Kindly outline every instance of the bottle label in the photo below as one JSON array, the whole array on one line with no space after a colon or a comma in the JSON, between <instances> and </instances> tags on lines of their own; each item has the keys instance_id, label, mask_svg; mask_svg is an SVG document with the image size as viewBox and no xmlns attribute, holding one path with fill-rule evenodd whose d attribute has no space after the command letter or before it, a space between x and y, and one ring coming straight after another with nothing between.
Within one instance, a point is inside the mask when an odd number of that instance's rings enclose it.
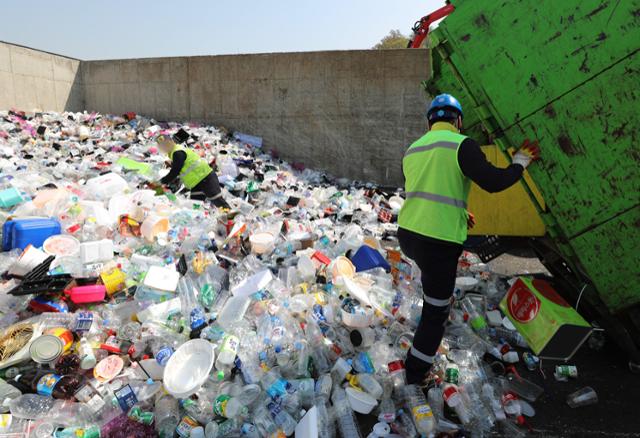
<instances>
[{"instance_id":1,"label":"bottle label","mask_svg":"<svg viewBox=\"0 0 640 438\"><path fill-rule=\"evenodd\" d=\"M38 381L36 388L38 394L43 396L52 397L53 390L56 385L62 378L62 376L51 373L42 376Z\"/></svg>"},{"instance_id":2,"label":"bottle label","mask_svg":"<svg viewBox=\"0 0 640 438\"><path fill-rule=\"evenodd\" d=\"M560 366L556 366L556 374L557 374L564 377L569 377L576 378L578 374L577 368L576 366L568 365L558 365Z\"/></svg>"},{"instance_id":3,"label":"bottle label","mask_svg":"<svg viewBox=\"0 0 640 438\"><path fill-rule=\"evenodd\" d=\"M270 397L274 399L278 397L284 396L287 392L287 386L288 382L283 379L279 379L271 385L266 391Z\"/></svg>"},{"instance_id":4,"label":"bottle label","mask_svg":"<svg viewBox=\"0 0 640 438\"><path fill-rule=\"evenodd\" d=\"M448 367L445 372L445 381L449 383L457 384L459 379L459 371L457 368L453 367Z\"/></svg>"},{"instance_id":5,"label":"bottle label","mask_svg":"<svg viewBox=\"0 0 640 438\"><path fill-rule=\"evenodd\" d=\"M282 409L280 405L273 402L270 402L267 406L268 409L272 417L275 419L278 414L282 411Z\"/></svg>"},{"instance_id":6,"label":"bottle label","mask_svg":"<svg viewBox=\"0 0 640 438\"><path fill-rule=\"evenodd\" d=\"M76 313L77 317L73 331L77 333L81 333L86 332L90 330L93 323L94 317L93 312L82 311Z\"/></svg>"},{"instance_id":7,"label":"bottle label","mask_svg":"<svg viewBox=\"0 0 640 438\"><path fill-rule=\"evenodd\" d=\"M226 417L226 408L228 401L231 397L229 395L223 394L219 396L218 396L215 401L214 403L213 410L215 414L224 417Z\"/></svg>"},{"instance_id":8,"label":"bottle label","mask_svg":"<svg viewBox=\"0 0 640 438\"><path fill-rule=\"evenodd\" d=\"M130 385L127 384L118 390L114 391L114 396L115 395L119 405L124 412L128 412L138 401L136 396Z\"/></svg>"},{"instance_id":9,"label":"bottle label","mask_svg":"<svg viewBox=\"0 0 640 438\"><path fill-rule=\"evenodd\" d=\"M412 413L416 424L420 423L420 422L433 416L432 410L431 410L430 406L425 404L426 405L422 405L416 406L412 408Z\"/></svg>"},{"instance_id":10,"label":"bottle label","mask_svg":"<svg viewBox=\"0 0 640 438\"><path fill-rule=\"evenodd\" d=\"M176 429L176 433L182 438L188 438L191 434L192 429L198 426L198 422L188 416L184 416L179 424Z\"/></svg>"},{"instance_id":11,"label":"bottle label","mask_svg":"<svg viewBox=\"0 0 640 438\"><path fill-rule=\"evenodd\" d=\"M167 346L165 346L158 351L155 358L156 358L157 363L162 366L165 366L174 351L171 347Z\"/></svg>"},{"instance_id":12,"label":"bottle label","mask_svg":"<svg viewBox=\"0 0 640 438\"><path fill-rule=\"evenodd\" d=\"M204 312L200 308L196 308L191 311L190 318L190 326L191 330L195 330L201 327L206 323L205 316Z\"/></svg>"},{"instance_id":13,"label":"bottle label","mask_svg":"<svg viewBox=\"0 0 640 438\"><path fill-rule=\"evenodd\" d=\"M239 339L235 336L226 335L220 350L221 352L226 351L233 353L234 355L237 353L239 346Z\"/></svg>"}]
</instances>

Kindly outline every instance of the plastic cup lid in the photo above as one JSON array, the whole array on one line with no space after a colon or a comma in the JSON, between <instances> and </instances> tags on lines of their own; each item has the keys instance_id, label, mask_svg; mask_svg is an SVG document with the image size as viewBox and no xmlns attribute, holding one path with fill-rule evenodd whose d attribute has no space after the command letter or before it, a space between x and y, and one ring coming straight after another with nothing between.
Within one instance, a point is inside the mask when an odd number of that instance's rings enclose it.
<instances>
[{"instance_id":1,"label":"plastic cup lid","mask_svg":"<svg viewBox=\"0 0 640 438\"><path fill-rule=\"evenodd\" d=\"M119 356L115 355L111 355L98 362L94 369L94 377L102 383L106 382L112 379L120 373L124 366L124 360Z\"/></svg>"},{"instance_id":2,"label":"plastic cup lid","mask_svg":"<svg viewBox=\"0 0 640 438\"><path fill-rule=\"evenodd\" d=\"M64 348L64 344L62 340L56 336L52 335L42 335L33 341L29 349L30 354L34 362L43 364L52 362L60 356Z\"/></svg>"}]
</instances>

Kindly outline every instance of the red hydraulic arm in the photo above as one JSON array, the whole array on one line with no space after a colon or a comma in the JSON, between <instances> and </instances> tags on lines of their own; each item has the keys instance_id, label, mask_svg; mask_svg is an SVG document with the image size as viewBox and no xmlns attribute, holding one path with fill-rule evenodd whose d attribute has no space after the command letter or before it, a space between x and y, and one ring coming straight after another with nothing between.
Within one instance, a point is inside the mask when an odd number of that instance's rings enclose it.
<instances>
[{"instance_id":1,"label":"red hydraulic arm","mask_svg":"<svg viewBox=\"0 0 640 438\"><path fill-rule=\"evenodd\" d=\"M410 40L407 48L419 48L428 34L430 25L436 21L445 17L455 10L455 6L448 4L443 7L423 17L418 21L417 21L412 29L413 31L413 38Z\"/></svg>"}]
</instances>

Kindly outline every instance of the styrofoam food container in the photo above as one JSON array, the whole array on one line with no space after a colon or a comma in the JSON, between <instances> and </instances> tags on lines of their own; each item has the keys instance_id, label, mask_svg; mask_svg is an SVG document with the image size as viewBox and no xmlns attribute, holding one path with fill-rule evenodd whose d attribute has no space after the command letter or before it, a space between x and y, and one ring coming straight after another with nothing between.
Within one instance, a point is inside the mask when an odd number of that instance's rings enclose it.
<instances>
[{"instance_id":1,"label":"styrofoam food container","mask_svg":"<svg viewBox=\"0 0 640 438\"><path fill-rule=\"evenodd\" d=\"M274 245L275 241L275 237L272 233L268 232L260 232L250 235L249 239L251 246L252 251L257 254L263 254L269 251Z\"/></svg>"},{"instance_id":2,"label":"styrofoam food container","mask_svg":"<svg viewBox=\"0 0 640 438\"><path fill-rule=\"evenodd\" d=\"M205 382L213 367L215 356L213 347L208 341L201 339L193 339L181 345L169 359L165 367L163 379L163 383L167 392L177 398L186 398L195 393Z\"/></svg>"},{"instance_id":3,"label":"styrofoam food container","mask_svg":"<svg viewBox=\"0 0 640 438\"><path fill-rule=\"evenodd\" d=\"M345 390L350 404L352 409L357 412L363 414L369 414L377 405L377 400L367 393L363 391L358 390L350 387Z\"/></svg>"}]
</instances>

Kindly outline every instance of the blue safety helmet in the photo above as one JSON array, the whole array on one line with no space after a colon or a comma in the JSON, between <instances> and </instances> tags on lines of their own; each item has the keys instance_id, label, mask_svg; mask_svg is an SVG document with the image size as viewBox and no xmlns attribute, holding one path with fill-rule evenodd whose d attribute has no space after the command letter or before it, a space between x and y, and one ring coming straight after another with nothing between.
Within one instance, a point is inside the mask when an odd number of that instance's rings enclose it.
<instances>
[{"instance_id":1,"label":"blue safety helmet","mask_svg":"<svg viewBox=\"0 0 640 438\"><path fill-rule=\"evenodd\" d=\"M463 113L462 106L456 98L448 94L440 94L433 99L428 109L427 114L428 120L443 119L456 119L458 116L463 117Z\"/></svg>"}]
</instances>

